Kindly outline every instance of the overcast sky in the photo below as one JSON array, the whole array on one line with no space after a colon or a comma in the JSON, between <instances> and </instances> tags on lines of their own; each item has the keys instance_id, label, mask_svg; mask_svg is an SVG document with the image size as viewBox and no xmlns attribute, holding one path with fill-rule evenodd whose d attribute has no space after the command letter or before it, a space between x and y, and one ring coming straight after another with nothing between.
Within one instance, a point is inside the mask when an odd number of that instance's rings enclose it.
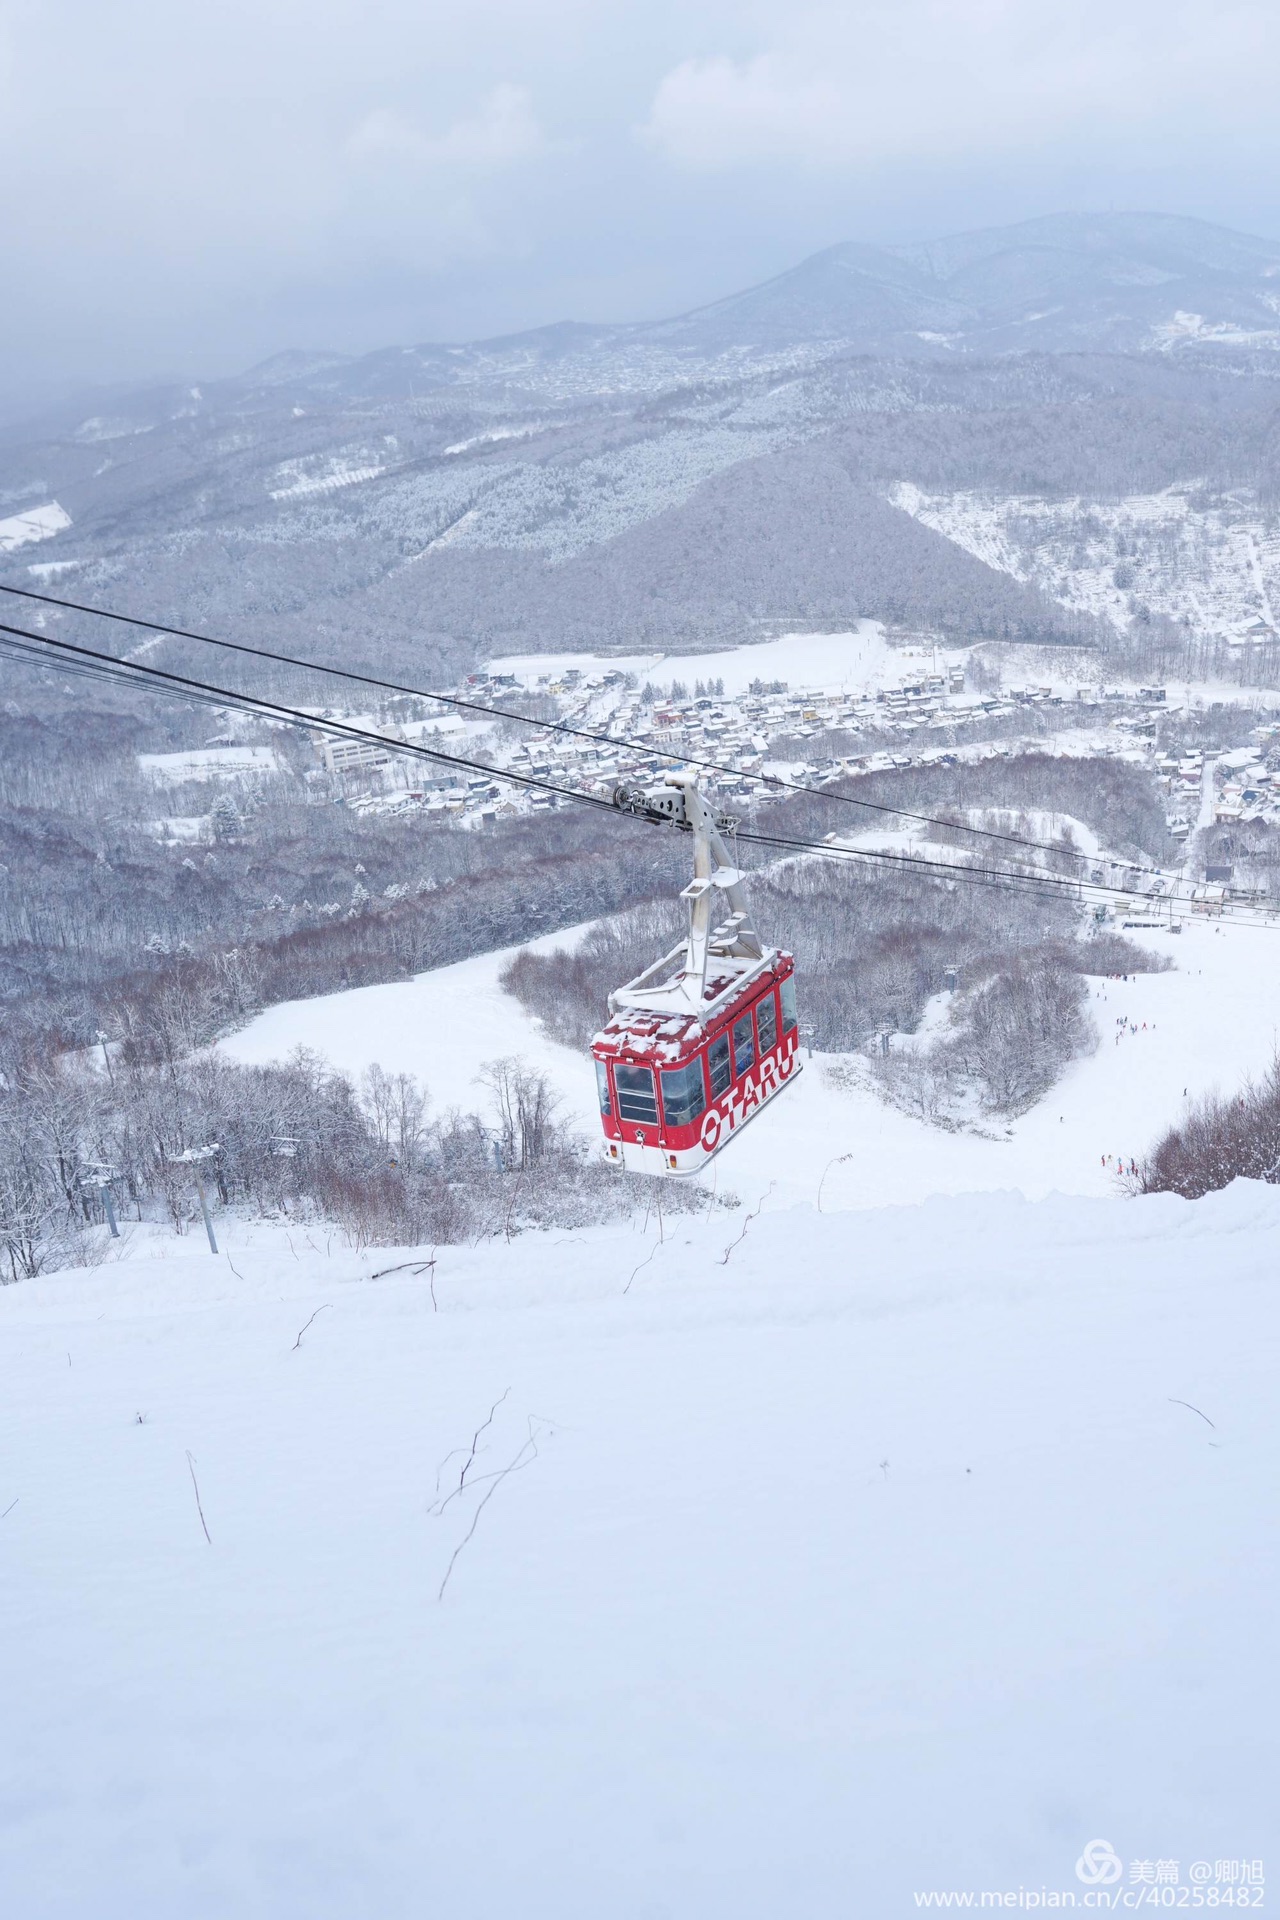
<instances>
[{"instance_id":1,"label":"overcast sky","mask_svg":"<svg viewBox=\"0 0 1280 1920\"><path fill-rule=\"evenodd\" d=\"M478 337L565 317L626 320L677 311L763 278L840 239L914 239L1066 209L1147 208L1192 214L1280 238L1276 73L1280 73L1280 0L847 0L450 0L0 0L0 220L3 224L0 392L48 390L51 383L232 371L289 345L361 350L397 341Z\"/></svg>"}]
</instances>

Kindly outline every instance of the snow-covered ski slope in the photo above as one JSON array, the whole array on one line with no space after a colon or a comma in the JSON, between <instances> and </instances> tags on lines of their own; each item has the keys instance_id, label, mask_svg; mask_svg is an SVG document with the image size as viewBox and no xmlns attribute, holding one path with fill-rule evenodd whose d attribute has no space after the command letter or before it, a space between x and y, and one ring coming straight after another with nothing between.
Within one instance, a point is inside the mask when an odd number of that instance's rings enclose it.
<instances>
[{"instance_id":1,"label":"snow-covered ski slope","mask_svg":"<svg viewBox=\"0 0 1280 1920\"><path fill-rule=\"evenodd\" d=\"M1174 972L1089 982L1100 1047L1077 1063L1037 1106L1014 1123L992 1123L988 1135L940 1130L886 1107L873 1092L848 1084L847 1063L817 1056L786 1096L762 1112L720 1158L716 1179L751 1205L773 1186L770 1204L816 1203L820 1181L824 1208L862 1208L913 1202L934 1194L1015 1189L1034 1199L1052 1192L1101 1195L1115 1192L1115 1175L1102 1160L1139 1158L1189 1101L1216 1087L1227 1092L1248 1074L1266 1070L1280 1035L1280 931L1188 921L1181 934L1133 932L1128 937L1176 960ZM498 983L512 949L426 973L411 981L274 1006L223 1044L232 1056L251 1063L280 1059L301 1044L356 1075L372 1063L412 1072L426 1082L435 1110L484 1105L477 1074L486 1059L520 1056L548 1074L570 1113L591 1136L599 1129L590 1059L549 1040ZM532 943L545 952L573 940L573 933Z\"/></svg>"},{"instance_id":2,"label":"snow-covered ski slope","mask_svg":"<svg viewBox=\"0 0 1280 1920\"><path fill-rule=\"evenodd\" d=\"M509 1920L777 1920L909 1915L917 1891L1072 1887L1084 1843L1104 1835L1124 1860L1258 1858L1274 1828L1275 1350L1280 1193L1243 1185L1201 1203L971 1196L852 1216L794 1207L743 1223L721 1211L667 1225L535 1236L440 1252L432 1277L380 1272L406 1256L348 1252L304 1231L215 1259L191 1238L154 1257L0 1289L3 1771L0 1912L27 1920Z\"/></svg>"},{"instance_id":3,"label":"snow-covered ski slope","mask_svg":"<svg viewBox=\"0 0 1280 1920\"><path fill-rule=\"evenodd\" d=\"M302 1222L220 1223L224 1248L141 1228L106 1265L0 1289L0 1692L4 1707L0 1914L31 1920L453 1920L777 1920L895 1920L927 1893L1083 1891L1074 1863L1101 1836L1128 1862L1265 1859L1275 1813L1268 1744L1280 1702L1274 1654L1278 1189L1242 1183L1200 1202L1119 1197L1100 1155L1138 1153L1189 1092L1266 1065L1280 1013L1270 934L1193 925L1163 942L1180 971L1096 985L1102 1045L1005 1138L939 1133L831 1082L822 1059L723 1156L716 1179L743 1202L699 1213L433 1250L364 1249ZM259 1060L308 1043L354 1071L373 1060L424 1074L437 1106L480 1104L479 1063L516 1052L548 1070L585 1126L595 1123L585 1062L546 1040L499 986L500 954L406 982L273 1009L226 1045Z\"/></svg>"}]
</instances>

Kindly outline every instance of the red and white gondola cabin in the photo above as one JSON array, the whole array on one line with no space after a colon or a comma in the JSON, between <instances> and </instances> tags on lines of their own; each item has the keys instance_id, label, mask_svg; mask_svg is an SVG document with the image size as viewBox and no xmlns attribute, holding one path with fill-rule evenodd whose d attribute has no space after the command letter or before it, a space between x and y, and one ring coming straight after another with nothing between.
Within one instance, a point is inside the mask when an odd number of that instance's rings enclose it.
<instances>
[{"instance_id":1,"label":"red and white gondola cabin","mask_svg":"<svg viewBox=\"0 0 1280 1920\"><path fill-rule=\"evenodd\" d=\"M621 792L616 803L635 811L675 820L693 832L695 876L682 893L690 908L687 940L609 997L611 1020L592 1042L606 1158L630 1171L669 1176L696 1172L801 1071L793 960L789 953L763 947L749 920L740 874L730 861L717 820L690 779L673 774L664 789L644 794Z\"/></svg>"}]
</instances>

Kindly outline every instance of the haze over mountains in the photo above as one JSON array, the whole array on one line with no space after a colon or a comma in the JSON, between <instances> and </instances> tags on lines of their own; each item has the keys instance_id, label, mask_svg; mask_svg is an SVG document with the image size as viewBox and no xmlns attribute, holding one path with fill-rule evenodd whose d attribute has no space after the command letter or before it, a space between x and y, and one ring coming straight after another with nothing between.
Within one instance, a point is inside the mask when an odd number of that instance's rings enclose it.
<instances>
[{"instance_id":1,"label":"haze over mountains","mask_svg":"<svg viewBox=\"0 0 1280 1920\"><path fill-rule=\"evenodd\" d=\"M124 394L92 418L52 415L0 446L0 537L10 577L54 578L102 601L158 614L441 672L496 647L692 645L789 620L840 621L866 614L952 636L1108 641L1154 619L1208 641L1240 643L1272 633L1280 594L1275 514L1279 459L1280 244L1169 215L1053 216L906 248L837 245L772 281L671 320L606 327L572 323L478 344L390 348L359 357L289 351L234 380ZM1054 502L1055 559L1046 563L1027 503Z\"/></svg>"},{"instance_id":2,"label":"haze over mountains","mask_svg":"<svg viewBox=\"0 0 1280 1920\"><path fill-rule=\"evenodd\" d=\"M842 345L876 353L1136 350L1177 341L1195 330L1177 315L1193 316L1208 328L1280 343L1280 246L1196 221L1157 215L1112 215L1094 218L1062 215L912 246L882 248L846 243L819 253L773 281L648 331L651 336L715 351L747 343L759 347L839 341Z\"/></svg>"}]
</instances>

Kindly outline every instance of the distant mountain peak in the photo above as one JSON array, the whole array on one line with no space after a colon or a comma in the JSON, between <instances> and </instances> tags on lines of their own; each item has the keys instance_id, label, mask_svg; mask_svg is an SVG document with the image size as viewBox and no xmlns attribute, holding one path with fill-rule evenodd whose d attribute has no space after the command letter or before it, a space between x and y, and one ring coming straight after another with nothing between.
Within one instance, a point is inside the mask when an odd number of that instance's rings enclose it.
<instances>
[{"instance_id":1,"label":"distant mountain peak","mask_svg":"<svg viewBox=\"0 0 1280 1920\"><path fill-rule=\"evenodd\" d=\"M1062 213L912 244L885 247L846 241L813 255L778 277L649 329L656 337L714 348L731 345L768 347L844 339L853 348L871 352L1133 350L1162 345L1179 312L1201 316L1210 337L1258 342L1252 336L1280 336L1271 282L1280 276L1280 243L1180 215L1133 213Z\"/></svg>"}]
</instances>

